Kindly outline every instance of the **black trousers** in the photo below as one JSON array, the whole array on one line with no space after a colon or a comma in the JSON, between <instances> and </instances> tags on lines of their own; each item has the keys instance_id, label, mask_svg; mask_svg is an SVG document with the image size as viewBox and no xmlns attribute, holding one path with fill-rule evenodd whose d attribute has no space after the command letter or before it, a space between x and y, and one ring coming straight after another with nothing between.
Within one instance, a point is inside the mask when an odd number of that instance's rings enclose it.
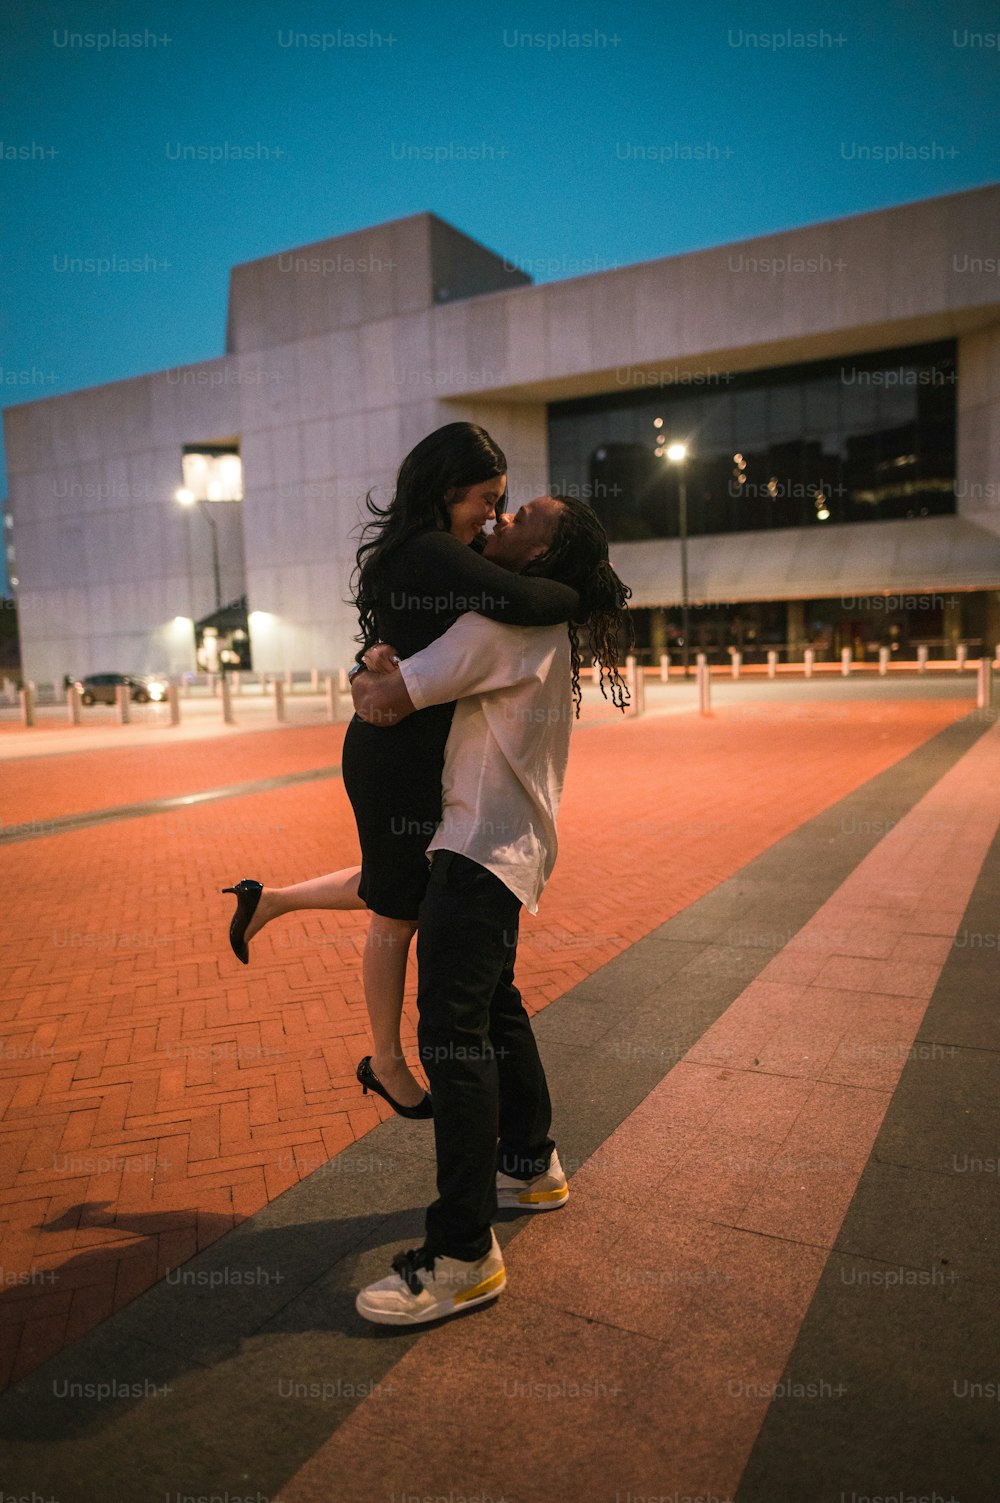
<instances>
[{"instance_id":1,"label":"black trousers","mask_svg":"<svg viewBox=\"0 0 1000 1503\"><path fill-rule=\"evenodd\" d=\"M496 876L468 858L448 851L435 851L432 858L430 881L418 915L418 1045L433 1099L438 1197L426 1214L426 1246L435 1254L472 1260L488 1253L497 1205L495 1177L497 1169L527 1180L546 1169L553 1149L550 1096L531 1025L513 978L521 903Z\"/></svg>"}]
</instances>

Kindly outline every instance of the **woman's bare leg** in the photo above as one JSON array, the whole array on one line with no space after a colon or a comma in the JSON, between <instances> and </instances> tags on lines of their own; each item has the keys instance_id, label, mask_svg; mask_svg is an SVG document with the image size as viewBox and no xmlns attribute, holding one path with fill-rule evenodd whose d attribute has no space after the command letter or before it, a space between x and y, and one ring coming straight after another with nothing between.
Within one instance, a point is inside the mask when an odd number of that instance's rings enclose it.
<instances>
[{"instance_id":1,"label":"woman's bare leg","mask_svg":"<svg viewBox=\"0 0 1000 1503\"><path fill-rule=\"evenodd\" d=\"M366 905L358 896L358 884L361 868L355 866L282 888L264 887L256 910L244 936L248 942L270 921L284 914L308 909L331 910L363 909Z\"/></svg>"},{"instance_id":2,"label":"woman's bare leg","mask_svg":"<svg viewBox=\"0 0 1000 1503\"><path fill-rule=\"evenodd\" d=\"M400 1028L407 956L416 925L415 921L391 919L372 913L363 959L363 980L373 1040L372 1068L380 1081L402 1106L415 1106L423 1099L424 1090L407 1066L402 1052ZM357 894L361 867L350 867L283 888L264 888L246 935L247 942L271 920L288 913L305 910L359 910L367 907Z\"/></svg>"},{"instance_id":3,"label":"woman's bare leg","mask_svg":"<svg viewBox=\"0 0 1000 1503\"><path fill-rule=\"evenodd\" d=\"M417 926L415 921L392 919L373 913L363 960L364 987L374 1046L371 1061L373 1071L392 1096L404 1106L416 1106L423 1099L424 1088L416 1079L405 1062L400 1035L400 1027L406 967L409 947Z\"/></svg>"}]
</instances>

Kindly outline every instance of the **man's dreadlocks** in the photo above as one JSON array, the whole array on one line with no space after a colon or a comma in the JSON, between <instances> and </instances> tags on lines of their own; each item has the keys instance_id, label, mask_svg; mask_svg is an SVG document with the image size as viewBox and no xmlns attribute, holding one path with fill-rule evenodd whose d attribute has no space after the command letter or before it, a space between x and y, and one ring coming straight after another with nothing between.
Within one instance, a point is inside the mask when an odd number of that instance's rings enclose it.
<instances>
[{"instance_id":1,"label":"man's dreadlocks","mask_svg":"<svg viewBox=\"0 0 1000 1503\"><path fill-rule=\"evenodd\" d=\"M632 593L610 566L606 533L594 510L581 500L549 492L562 508L553 541L548 551L524 572L555 578L577 589L581 601L579 620L569 623L573 693L578 718L582 702L580 675L582 663L577 626L584 625L588 631L590 651L598 667L601 693L607 699L606 676L612 703L623 712L630 699L627 685L620 672L622 632L626 632L626 650L634 640L634 630L627 603Z\"/></svg>"}]
</instances>

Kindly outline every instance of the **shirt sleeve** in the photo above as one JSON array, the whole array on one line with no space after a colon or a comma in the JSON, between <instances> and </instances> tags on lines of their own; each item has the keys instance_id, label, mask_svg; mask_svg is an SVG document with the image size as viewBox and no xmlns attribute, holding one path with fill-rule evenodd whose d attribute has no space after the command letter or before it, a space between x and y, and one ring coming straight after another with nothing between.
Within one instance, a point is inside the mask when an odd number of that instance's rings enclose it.
<instances>
[{"instance_id":1,"label":"shirt sleeve","mask_svg":"<svg viewBox=\"0 0 1000 1503\"><path fill-rule=\"evenodd\" d=\"M523 626L550 626L577 618L580 607L579 593L571 587L554 580L514 573L489 560L442 529L432 529L414 538L406 565L420 581L420 589L435 596L441 611L475 612L492 620Z\"/></svg>"},{"instance_id":2,"label":"shirt sleeve","mask_svg":"<svg viewBox=\"0 0 1000 1503\"><path fill-rule=\"evenodd\" d=\"M400 663L400 670L408 693L416 709L513 686L537 675L537 654L526 653L524 633L521 629L486 620L472 612L464 615L433 643Z\"/></svg>"}]
</instances>

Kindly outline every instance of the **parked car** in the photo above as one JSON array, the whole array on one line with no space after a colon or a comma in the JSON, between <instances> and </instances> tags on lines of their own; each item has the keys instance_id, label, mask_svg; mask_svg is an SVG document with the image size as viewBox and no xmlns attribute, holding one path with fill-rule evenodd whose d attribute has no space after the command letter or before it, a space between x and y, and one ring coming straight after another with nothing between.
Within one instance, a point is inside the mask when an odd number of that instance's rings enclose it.
<instances>
[{"instance_id":1,"label":"parked car","mask_svg":"<svg viewBox=\"0 0 1000 1503\"><path fill-rule=\"evenodd\" d=\"M105 673L88 676L75 681L84 705L99 703L115 704L117 687L124 684L130 688L130 699L138 703L159 702L166 698L167 684L165 680L154 677L146 677L117 673Z\"/></svg>"}]
</instances>

